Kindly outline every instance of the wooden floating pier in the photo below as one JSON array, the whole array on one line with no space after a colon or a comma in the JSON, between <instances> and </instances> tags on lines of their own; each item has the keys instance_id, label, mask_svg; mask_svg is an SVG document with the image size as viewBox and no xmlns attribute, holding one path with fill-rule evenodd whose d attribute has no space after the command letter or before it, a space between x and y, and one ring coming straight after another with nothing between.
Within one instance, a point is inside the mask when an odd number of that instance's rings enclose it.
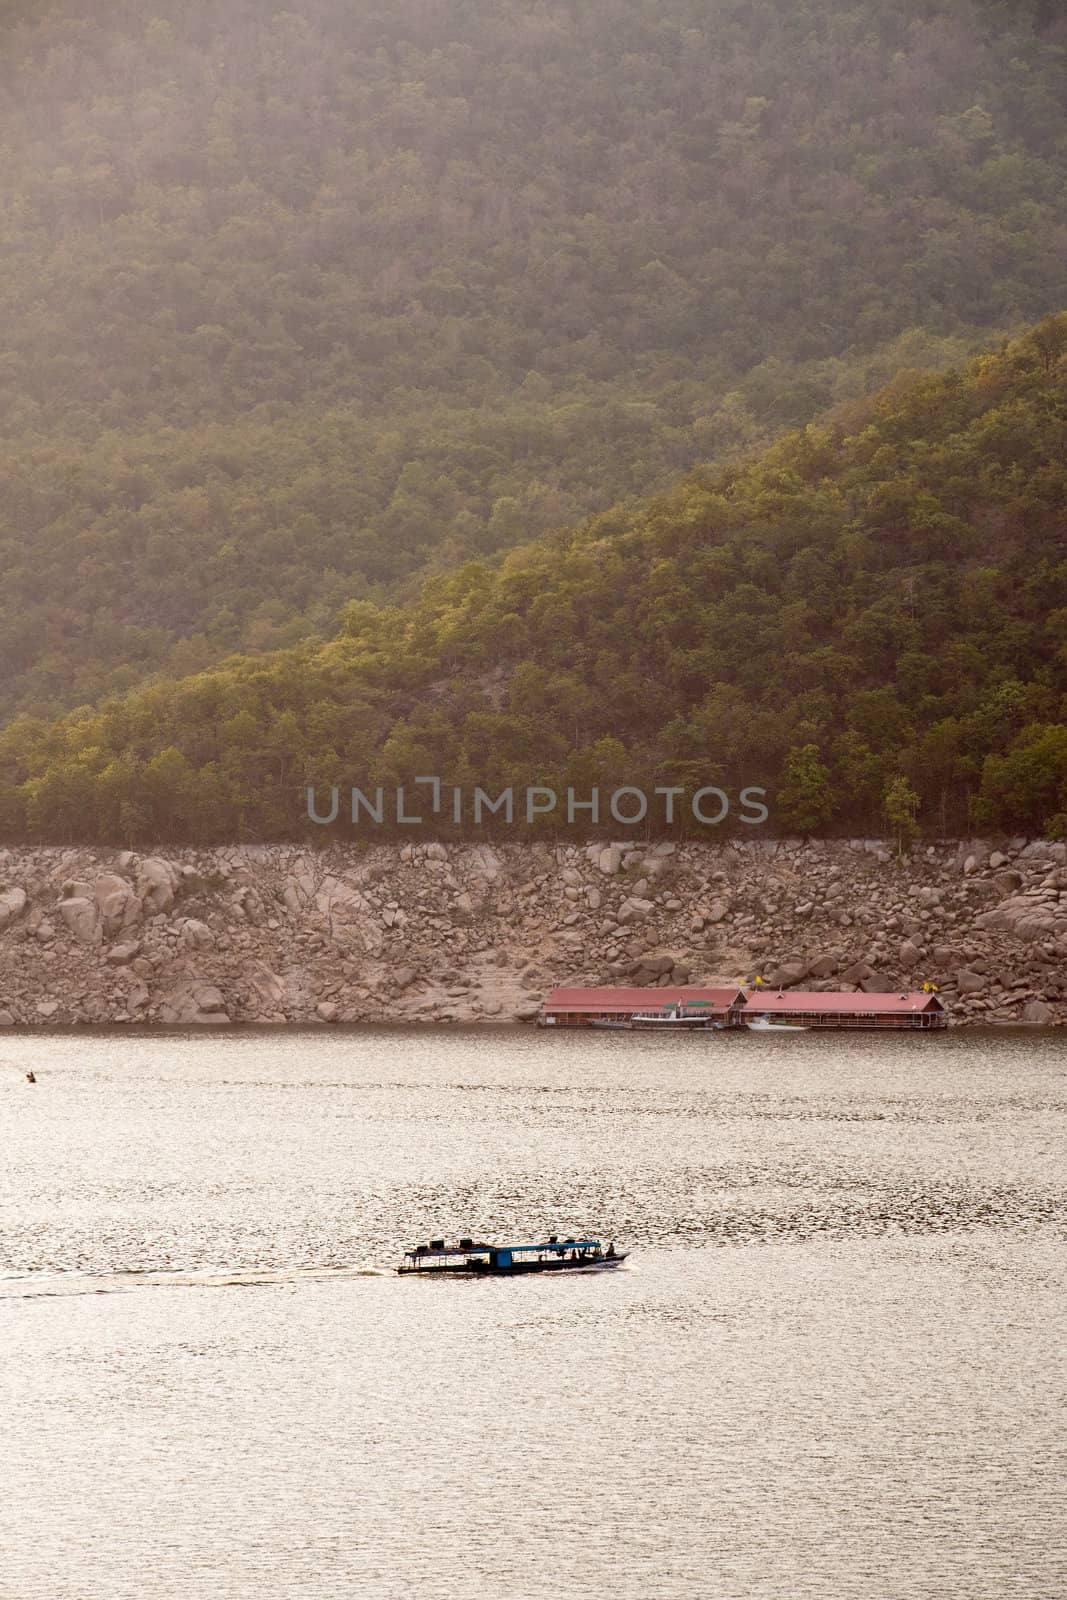
<instances>
[{"instance_id":1,"label":"wooden floating pier","mask_svg":"<svg viewBox=\"0 0 1067 1600\"><path fill-rule=\"evenodd\" d=\"M947 1027L947 1012L935 992L921 991L880 994L857 992L809 991L735 987L656 986L628 987L557 988L545 998L537 1019L539 1025L563 1028L632 1023L635 1016L674 1012L694 1021L700 1019L723 1028L744 1028L755 1022L808 1029L931 1030Z\"/></svg>"}]
</instances>

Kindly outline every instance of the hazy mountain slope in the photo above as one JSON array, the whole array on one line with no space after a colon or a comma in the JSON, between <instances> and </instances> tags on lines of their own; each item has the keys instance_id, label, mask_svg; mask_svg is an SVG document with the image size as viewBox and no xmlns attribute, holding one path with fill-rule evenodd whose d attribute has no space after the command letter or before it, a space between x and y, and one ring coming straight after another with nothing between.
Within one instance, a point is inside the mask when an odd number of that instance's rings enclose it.
<instances>
[{"instance_id":1,"label":"hazy mountain slope","mask_svg":"<svg viewBox=\"0 0 1067 1600\"><path fill-rule=\"evenodd\" d=\"M6 8L0 36L0 706L47 710L135 682L155 667L185 671L234 648L257 649L330 627L346 595L397 593L412 573L499 550L800 423L894 370L962 356L986 335L1061 305L1067 244L1067 29L1057 6L882 0L624 0L532 6L520 0L296 0L284 9L200 0L60 0L48 8Z\"/></svg>"},{"instance_id":2,"label":"hazy mountain slope","mask_svg":"<svg viewBox=\"0 0 1067 1600\"><path fill-rule=\"evenodd\" d=\"M783 829L883 831L890 789L902 833L916 801L922 823L943 833L968 826L1067 829L1067 314L959 372L898 382L832 426L807 428L743 466L697 475L643 507L612 512L510 554L497 571L473 563L428 585L416 604L385 610L354 601L337 640L164 683L50 726L23 718L0 736L0 814L7 837L105 839L291 837L305 829L304 784L389 787L435 773L459 786L592 786L718 783L735 794L746 783L774 791L773 818Z\"/></svg>"}]
</instances>

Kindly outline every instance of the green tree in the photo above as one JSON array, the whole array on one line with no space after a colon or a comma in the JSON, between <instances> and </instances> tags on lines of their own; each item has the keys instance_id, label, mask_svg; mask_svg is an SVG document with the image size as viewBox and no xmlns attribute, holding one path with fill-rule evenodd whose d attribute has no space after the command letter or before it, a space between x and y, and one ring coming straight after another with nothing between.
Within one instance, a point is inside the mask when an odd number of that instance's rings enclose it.
<instances>
[{"instance_id":1,"label":"green tree","mask_svg":"<svg viewBox=\"0 0 1067 1600\"><path fill-rule=\"evenodd\" d=\"M920 798L911 787L906 778L898 774L888 786L884 794L882 810L888 829L895 843L898 855L904 855L910 848L918 833L917 814L921 803Z\"/></svg>"},{"instance_id":2,"label":"green tree","mask_svg":"<svg viewBox=\"0 0 1067 1600\"><path fill-rule=\"evenodd\" d=\"M836 809L828 770L819 759L819 748L812 743L789 751L786 757L776 798L776 816L782 827L807 835L820 828L832 818Z\"/></svg>"}]
</instances>

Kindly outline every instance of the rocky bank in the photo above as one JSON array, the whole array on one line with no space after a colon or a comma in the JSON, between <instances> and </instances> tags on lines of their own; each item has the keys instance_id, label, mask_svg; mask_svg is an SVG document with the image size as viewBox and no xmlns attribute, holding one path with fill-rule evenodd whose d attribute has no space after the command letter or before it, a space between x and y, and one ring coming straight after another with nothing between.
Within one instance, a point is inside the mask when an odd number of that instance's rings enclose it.
<instances>
[{"instance_id":1,"label":"rocky bank","mask_svg":"<svg viewBox=\"0 0 1067 1600\"><path fill-rule=\"evenodd\" d=\"M321 850L276 846L178 850L144 855L100 849L18 848L0 849L0 1026L149 1023L162 1026L533 1019L543 994L556 984L726 982L761 974L775 985L884 991L936 982L956 1023L1067 1023L1067 851L1063 845L1015 839L926 846L899 860L882 841L745 841L705 844L644 843L334 845Z\"/></svg>"}]
</instances>

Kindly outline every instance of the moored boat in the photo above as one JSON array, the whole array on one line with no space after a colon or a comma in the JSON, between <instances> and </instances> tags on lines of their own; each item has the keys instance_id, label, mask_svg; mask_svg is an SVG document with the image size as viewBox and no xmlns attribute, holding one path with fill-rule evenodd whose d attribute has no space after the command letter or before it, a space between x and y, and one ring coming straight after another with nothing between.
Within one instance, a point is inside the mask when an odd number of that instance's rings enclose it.
<instances>
[{"instance_id":1,"label":"moored boat","mask_svg":"<svg viewBox=\"0 0 1067 1600\"><path fill-rule=\"evenodd\" d=\"M704 1011L695 1007L691 1009L678 1005L669 1005L658 1011L639 1011L626 1018L593 1018L589 1025L600 1029L664 1031L720 1031L725 1025L723 1021L710 1016Z\"/></svg>"},{"instance_id":2,"label":"moored boat","mask_svg":"<svg viewBox=\"0 0 1067 1600\"><path fill-rule=\"evenodd\" d=\"M545 1272L606 1270L616 1267L626 1259L627 1252L617 1252L612 1242L605 1251L599 1239L560 1239L554 1235L542 1243L527 1245L498 1245L461 1238L455 1246L446 1245L445 1240L433 1240L406 1253L397 1271L399 1275L508 1276Z\"/></svg>"},{"instance_id":3,"label":"moored boat","mask_svg":"<svg viewBox=\"0 0 1067 1600\"><path fill-rule=\"evenodd\" d=\"M763 1014L745 1022L744 1026L750 1031L782 1031L795 1032L808 1031L804 1024L772 1021L769 1017Z\"/></svg>"}]
</instances>

